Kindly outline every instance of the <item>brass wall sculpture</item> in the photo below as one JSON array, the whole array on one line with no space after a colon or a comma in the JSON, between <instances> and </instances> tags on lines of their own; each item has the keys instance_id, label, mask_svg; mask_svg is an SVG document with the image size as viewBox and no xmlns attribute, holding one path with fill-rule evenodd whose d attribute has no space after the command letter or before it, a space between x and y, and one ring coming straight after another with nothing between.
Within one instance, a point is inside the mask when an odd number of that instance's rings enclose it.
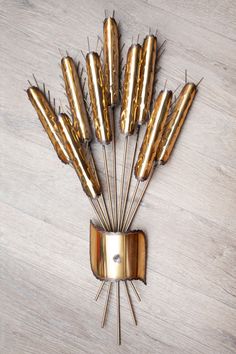
<instances>
[{"instance_id":1,"label":"brass wall sculpture","mask_svg":"<svg viewBox=\"0 0 236 354\"><path fill-rule=\"evenodd\" d=\"M140 45L139 40L128 48L124 70L124 79L120 90L121 65L120 32L113 13L112 17L106 17L103 23L103 40L99 37L98 43L102 42L100 53L90 50L90 44L86 56L82 53L86 63L88 89L86 94L85 81L82 77L83 70L79 71L73 58L68 54L60 59L66 95L69 105L66 112L62 104L58 107L44 86L40 88L35 77L35 87L31 83L26 92L60 160L74 169L96 216L96 222L90 222L90 260L92 273L101 282L95 298L96 302L106 287L106 296L101 323L101 327L105 326L113 284L116 289L117 321L117 343L121 345L120 284L122 284L127 298L134 324L138 325L131 294L135 295L138 301L142 301L135 282L139 280L146 285L147 240L154 235L146 236L142 230L132 230L132 225L142 200L158 166L166 164L169 159L194 100L199 84L189 83L185 74L185 84L176 100L172 103L172 91L163 86L156 98L153 92L160 46L158 38L154 35L149 33ZM120 189L117 185L117 165L116 161L117 151L116 146L117 136L115 126L118 118L120 137L124 144L122 168L120 179ZM92 147L96 140L102 148L103 166L100 166L100 158L94 159ZM145 129L142 140L138 154L140 131ZM132 178L136 180L131 197ZM112 173L109 164L110 159L112 163ZM133 140L132 148L128 145ZM102 177L105 173L105 183ZM121 109L117 110L119 104Z\"/></svg>"}]
</instances>

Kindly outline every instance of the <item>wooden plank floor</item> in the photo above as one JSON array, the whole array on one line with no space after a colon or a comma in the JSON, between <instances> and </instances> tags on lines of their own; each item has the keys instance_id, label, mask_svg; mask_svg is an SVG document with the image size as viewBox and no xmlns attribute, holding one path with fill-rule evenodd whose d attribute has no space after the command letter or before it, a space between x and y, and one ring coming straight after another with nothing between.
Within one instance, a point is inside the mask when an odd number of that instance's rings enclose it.
<instances>
[{"instance_id":1,"label":"wooden plank floor","mask_svg":"<svg viewBox=\"0 0 236 354\"><path fill-rule=\"evenodd\" d=\"M55 0L1 0L0 27L1 52L0 59L1 76L0 161L0 354L119 353L219 353L236 353L236 281L236 215L236 100L235 96L236 84L236 4L234 0L155 1ZM90 271L88 232L90 219L93 215L73 170L62 165L56 156L23 90L34 72L40 83L45 82L52 95L65 101L61 86L58 49L67 50L75 58L83 60L80 50L86 52L88 35L92 49L96 48L97 34L101 34L105 8L110 14L115 8L117 19L121 21L122 40L127 44L124 52L139 32L141 38L150 30L159 30L159 45L166 38L166 52L162 55L157 91L162 88L167 78L167 87L173 90L184 81L184 70L188 69L189 78L197 82L201 77L205 77L171 160L156 174L133 226L146 230L148 237L148 249L147 286L136 284L143 298L140 304L133 298L139 326L133 326L123 287L121 300L122 322L122 347L116 347L116 320L115 293L112 294L107 327L101 330L100 322L105 296L103 292L98 304L93 300L98 284ZM120 171L122 139L119 139L118 167ZM94 145L96 156L102 156L99 147ZM101 175L103 169L99 164Z\"/></svg>"}]
</instances>

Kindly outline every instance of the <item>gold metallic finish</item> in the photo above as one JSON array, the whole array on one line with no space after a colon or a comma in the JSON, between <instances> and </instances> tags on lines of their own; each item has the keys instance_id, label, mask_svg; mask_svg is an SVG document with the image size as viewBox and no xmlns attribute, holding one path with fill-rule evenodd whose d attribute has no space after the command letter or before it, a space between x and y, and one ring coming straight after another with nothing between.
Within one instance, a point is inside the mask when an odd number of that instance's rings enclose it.
<instances>
[{"instance_id":1,"label":"gold metallic finish","mask_svg":"<svg viewBox=\"0 0 236 354\"><path fill-rule=\"evenodd\" d=\"M136 119L138 87L138 80L140 68L141 60L142 49L139 44L135 44L130 47L127 54L127 58L124 78L123 87L122 103L120 121L120 125L121 133L127 135L132 135L134 132L137 123Z\"/></svg>"},{"instance_id":2,"label":"gold metallic finish","mask_svg":"<svg viewBox=\"0 0 236 354\"><path fill-rule=\"evenodd\" d=\"M183 88L178 98L174 107L173 113L172 113L168 122L164 129L163 135L158 149L156 159L161 164L165 164L169 158L173 149L187 115L192 104L197 91L197 86L193 83L187 83Z\"/></svg>"},{"instance_id":3,"label":"gold metallic finish","mask_svg":"<svg viewBox=\"0 0 236 354\"><path fill-rule=\"evenodd\" d=\"M89 52L86 57L86 63L88 78L89 91L92 108L94 124L95 132L96 137L99 142L103 144L109 144L112 139L111 125L110 124L109 113L107 97L105 90L102 68L98 54L94 52Z\"/></svg>"},{"instance_id":4,"label":"gold metallic finish","mask_svg":"<svg viewBox=\"0 0 236 354\"><path fill-rule=\"evenodd\" d=\"M154 108L149 121L147 127L143 141L140 150L137 162L135 166L135 177L140 181L146 180L149 176L155 161L156 156L159 143L160 143L163 132L164 127L168 114L171 103L172 95L171 91L164 90L160 92L154 105Z\"/></svg>"},{"instance_id":5,"label":"gold metallic finish","mask_svg":"<svg viewBox=\"0 0 236 354\"><path fill-rule=\"evenodd\" d=\"M69 117L65 114L61 114L58 118L58 124L60 132L64 145L69 156L72 164L81 182L83 188L88 197L93 199L98 198L101 193L101 187L96 174L93 166L91 160L87 158L85 149L79 141L76 136L73 128L70 123Z\"/></svg>"},{"instance_id":6,"label":"gold metallic finish","mask_svg":"<svg viewBox=\"0 0 236 354\"><path fill-rule=\"evenodd\" d=\"M57 154L61 161L67 164L69 163L69 157L66 151L60 138L57 123L57 118L56 114L45 96L38 87L33 87L28 88L27 91L28 97L36 111L41 122Z\"/></svg>"},{"instance_id":7,"label":"gold metallic finish","mask_svg":"<svg viewBox=\"0 0 236 354\"><path fill-rule=\"evenodd\" d=\"M71 57L68 56L61 59L61 67L65 84L65 88L73 119L73 127L78 137L81 142L87 142L91 140L91 132L87 113L84 101L83 92L81 86L80 80L78 74L74 61Z\"/></svg>"},{"instance_id":8,"label":"gold metallic finish","mask_svg":"<svg viewBox=\"0 0 236 354\"><path fill-rule=\"evenodd\" d=\"M148 35L144 40L143 44L141 64L140 72L139 85L138 97L137 120L139 125L142 125L146 121L150 108L151 101L152 97L153 88L155 73L155 67L157 52L157 40L156 36L152 35Z\"/></svg>"},{"instance_id":9,"label":"gold metallic finish","mask_svg":"<svg viewBox=\"0 0 236 354\"><path fill-rule=\"evenodd\" d=\"M104 46L104 70L106 91L108 94L108 101L109 105L113 106L117 104L119 100L119 40L118 27L114 17L110 17L105 19L103 28Z\"/></svg>"},{"instance_id":10,"label":"gold metallic finish","mask_svg":"<svg viewBox=\"0 0 236 354\"><path fill-rule=\"evenodd\" d=\"M107 232L97 227L91 223L90 226L90 252L91 266L94 276L101 280L129 280L138 279L146 283L146 238L144 233L140 230L127 232L128 233L114 232Z\"/></svg>"}]
</instances>

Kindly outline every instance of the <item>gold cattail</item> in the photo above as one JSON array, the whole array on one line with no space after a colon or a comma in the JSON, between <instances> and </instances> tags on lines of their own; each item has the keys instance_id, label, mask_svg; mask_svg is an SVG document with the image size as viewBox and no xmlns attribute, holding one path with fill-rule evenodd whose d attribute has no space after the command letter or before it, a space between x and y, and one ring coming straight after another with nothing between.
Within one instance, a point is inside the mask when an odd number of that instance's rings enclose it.
<instances>
[{"instance_id":1,"label":"gold cattail","mask_svg":"<svg viewBox=\"0 0 236 354\"><path fill-rule=\"evenodd\" d=\"M92 108L95 133L97 140L102 144L109 144L112 139L112 135L109 114L108 104L107 97L104 84L104 80L101 63L98 54L94 52L89 52L86 57L86 63L88 78L89 91Z\"/></svg>"},{"instance_id":2,"label":"gold cattail","mask_svg":"<svg viewBox=\"0 0 236 354\"><path fill-rule=\"evenodd\" d=\"M40 90L38 87L33 86L27 89L28 97L36 111L41 122L57 154L61 161L67 164L69 163L69 158L67 153L60 138L60 136L57 124L58 123L57 116L44 94Z\"/></svg>"},{"instance_id":3,"label":"gold cattail","mask_svg":"<svg viewBox=\"0 0 236 354\"><path fill-rule=\"evenodd\" d=\"M61 67L65 84L65 88L73 119L73 127L80 141L84 143L91 141L91 132L87 113L80 81L76 67L74 62L71 57L68 56L61 59Z\"/></svg>"},{"instance_id":4,"label":"gold cattail","mask_svg":"<svg viewBox=\"0 0 236 354\"><path fill-rule=\"evenodd\" d=\"M148 35L144 40L143 44L141 66L140 71L139 86L138 99L137 120L139 125L141 125L145 122L147 118L149 113L152 96L153 88L155 73L155 69L157 50L157 40L156 36L152 35Z\"/></svg>"},{"instance_id":5,"label":"gold cattail","mask_svg":"<svg viewBox=\"0 0 236 354\"><path fill-rule=\"evenodd\" d=\"M156 159L159 164L165 164L170 156L176 141L179 135L184 122L186 118L190 108L192 104L197 91L197 86L193 83L187 83L183 88L177 100L172 114L171 115L167 125L165 126L162 138L160 144L158 148Z\"/></svg>"},{"instance_id":6,"label":"gold cattail","mask_svg":"<svg viewBox=\"0 0 236 354\"><path fill-rule=\"evenodd\" d=\"M108 104L112 106L116 105L119 100L119 40L118 27L114 17L110 17L105 19L103 28L104 54L104 75L106 91L108 94Z\"/></svg>"},{"instance_id":7,"label":"gold cattail","mask_svg":"<svg viewBox=\"0 0 236 354\"><path fill-rule=\"evenodd\" d=\"M136 119L137 115L136 116L137 104L138 84L138 80L140 68L142 49L139 44L135 44L130 47L127 54L127 58L124 79L123 88L122 103L120 119L120 126L121 132L125 135L132 135L134 132L137 123Z\"/></svg>"},{"instance_id":8,"label":"gold cattail","mask_svg":"<svg viewBox=\"0 0 236 354\"><path fill-rule=\"evenodd\" d=\"M154 106L150 119L148 123L143 142L141 146L140 151L137 162L135 168L135 177L140 181L146 180L149 176L155 161L157 150L163 133L163 129L166 121L171 103L172 95L172 91L165 90L161 91L156 100Z\"/></svg>"},{"instance_id":9,"label":"gold cattail","mask_svg":"<svg viewBox=\"0 0 236 354\"><path fill-rule=\"evenodd\" d=\"M98 198L101 193L101 187L95 171L91 160L87 156L85 149L76 136L72 125L69 118L66 114L60 114L58 118L58 125L60 132L61 137L72 164L81 182L83 188L88 197L93 199Z\"/></svg>"}]
</instances>

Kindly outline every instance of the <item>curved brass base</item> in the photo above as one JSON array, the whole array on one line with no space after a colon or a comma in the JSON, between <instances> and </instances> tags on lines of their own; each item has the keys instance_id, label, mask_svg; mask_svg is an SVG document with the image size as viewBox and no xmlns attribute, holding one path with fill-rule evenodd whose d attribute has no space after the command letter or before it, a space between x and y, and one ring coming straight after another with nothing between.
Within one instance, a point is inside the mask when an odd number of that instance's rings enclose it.
<instances>
[{"instance_id":1,"label":"curved brass base","mask_svg":"<svg viewBox=\"0 0 236 354\"><path fill-rule=\"evenodd\" d=\"M91 268L95 277L101 280L117 281L124 280L142 280L146 285L146 239L145 235L141 230L131 231L125 233L119 232L107 232L96 226L91 221L90 226L90 252Z\"/></svg>"}]
</instances>

